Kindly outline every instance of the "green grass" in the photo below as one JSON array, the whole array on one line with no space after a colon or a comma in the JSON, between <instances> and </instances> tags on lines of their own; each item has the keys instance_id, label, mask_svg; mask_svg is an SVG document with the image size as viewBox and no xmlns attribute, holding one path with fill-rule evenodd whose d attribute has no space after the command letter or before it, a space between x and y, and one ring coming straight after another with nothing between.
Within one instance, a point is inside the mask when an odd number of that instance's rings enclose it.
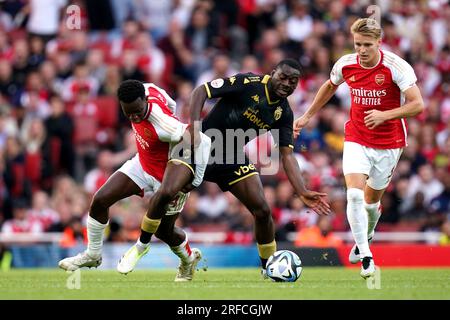
<instances>
[{"instance_id":1,"label":"green grass","mask_svg":"<svg viewBox=\"0 0 450 320\"><path fill-rule=\"evenodd\" d=\"M277 283L261 280L258 269L247 268L235 269L210 269L206 271L201 270L197 272L194 281L187 283L173 283L176 270L137 270L126 276L121 275L114 271L95 270L83 269L80 273L80 289L67 289L66 283L70 274L58 269L25 269L0 272L0 299L142 299L187 300L194 299L205 300L274 299L279 300L290 299L450 299L450 268L405 269L393 268L381 268L381 289L368 290L366 283L359 275L359 268L317 268L307 267L298 281L294 283Z\"/></svg>"}]
</instances>

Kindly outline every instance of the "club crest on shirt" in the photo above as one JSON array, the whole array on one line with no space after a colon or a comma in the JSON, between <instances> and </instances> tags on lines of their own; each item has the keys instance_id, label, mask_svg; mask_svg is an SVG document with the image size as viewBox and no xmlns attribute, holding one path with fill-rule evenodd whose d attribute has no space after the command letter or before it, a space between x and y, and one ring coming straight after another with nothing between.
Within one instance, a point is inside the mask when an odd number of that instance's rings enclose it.
<instances>
[{"instance_id":1,"label":"club crest on shirt","mask_svg":"<svg viewBox=\"0 0 450 320\"><path fill-rule=\"evenodd\" d=\"M259 103L259 95L255 95L250 97L253 99L256 103Z\"/></svg>"},{"instance_id":2,"label":"club crest on shirt","mask_svg":"<svg viewBox=\"0 0 450 320\"><path fill-rule=\"evenodd\" d=\"M216 79L212 81L211 80L211 85L212 87L217 89L218 88L222 87L224 83L224 80L220 78Z\"/></svg>"},{"instance_id":3,"label":"club crest on shirt","mask_svg":"<svg viewBox=\"0 0 450 320\"><path fill-rule=\"evenodd\" d=\"M274 117L276 121L280 119L282 114L282 108L279 106L278 106L274 113Z\"/></svg>"},{"instance_id":4,"label":"club crest on shirt","mask_svg":"<svg viewBox=\"0 0 450 320\"><path fill-rule=\"evenodd\" d=\"M151 138L151 131L147 128L144 129L144 134L146 138Z\"/></svg>"},{"instance_id":5,"label":"club crest on shirt","mask_svg":"<svg viewBox=\"0 0 450 320\"><path fill-rule=\"evenodd\" d=\"M379 74L375 75L375 81L378 85L382 85L384 82L385 78L384 74Z\"/></svg>"}]
</instances>

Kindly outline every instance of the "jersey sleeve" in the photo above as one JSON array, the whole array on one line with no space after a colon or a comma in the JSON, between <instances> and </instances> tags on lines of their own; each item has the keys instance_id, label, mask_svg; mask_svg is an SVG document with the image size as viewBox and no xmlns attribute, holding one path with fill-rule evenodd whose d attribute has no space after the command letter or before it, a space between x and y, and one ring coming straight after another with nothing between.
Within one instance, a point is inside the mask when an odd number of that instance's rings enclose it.
<instances>
[{"instance_id":1,"label":"jersey sleeve","mask_svg":"<svg viewBox=\"0 0 450 320\"><path fill-rule=\"evenodd\" d=\"M144 87L146 91L146 95L150 98L154 98L158 99L163 103L167 105L172 113L175 113L176 109L176 102L169 96L165 90L159 87L152 83L144 83Z\"/></svg>"},{"instance_id":2,"label":"jersey sleeve","mask_svg":"<svg viewBox=\"0 0 450 320\"><path fill-rule=\"evenodd\" d=\"M293 113L289 106L288 106L283 113L282 116L275 126L274 125L271 131L275 144L281 147L287 147L294 148L293 143L293 119L294 121ZM276 136L273 131L274 129L278 129L278 142Z\"/></svg>"},{"instance_id":3,"label":"jersey sleeve","mask_svg":"<svg viewBox=\"0 0 450 320\"><path fill-rule=\"evenodd\" d=\"M392 73L393 81L400 89L403 92L415 85L417 78L413 69L410 64L401 58L400 57L396 57L392 68L390 68Z\"/></svg>"},{"instance_id":4,"label":"jersey sleeve","mask_svg":"<svg viewBox=\"0 0 450 320\"><path fill-rule=\"evenodd\" d=\"M344 60L345 56L341 58L334 64L334 65L330 73L330 80L333 85L338 86L344 82L344 78L343 76L342 69L344 65Z\"/></svg>"},{"instance_id":5,"label":"jersey sleeve","mask_svg":"<svg viewBox=\"0 0 450 320\"><path fill-rule=\"evenodd\" d=\"M174 143L180 141L188 125L179 121L171 112L167 105L157 100L152 102L150 99L149 104L151 109L150 114L147 120L153 125L160 141Z\"/></svg>"},{"instance_id":6,"label":"jersey sleeve","mask_svg":"<svg viewBox=\"0 0 450 320\"><path fill-rule=\"evenodd\" d=\"M244 74L238 74L228 78L220 78L204 83L208 98L216 98L226 96L232 94L238 94L244 91L245 85L249 82L246 82L246 78Z\"/></svg>"}]
</instances>

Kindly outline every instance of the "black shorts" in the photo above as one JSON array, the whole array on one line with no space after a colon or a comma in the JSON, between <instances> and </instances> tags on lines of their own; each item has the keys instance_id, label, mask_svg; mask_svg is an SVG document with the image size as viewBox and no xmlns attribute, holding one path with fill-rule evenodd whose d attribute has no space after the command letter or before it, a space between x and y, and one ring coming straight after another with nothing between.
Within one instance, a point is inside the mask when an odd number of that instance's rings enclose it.
<instances>
[{"instance_id":1,"label":"black shorts","mask_svg":"<svg viewBox=\"0 0 450 320\"><path fill-rule=\"evenodd\" d=\"M250 163L249 159L245 158L245 164L211 164L207 166L205 173L204 180L216 183L220 187L223 192L229 191L232 186L236 183L250 176L259 174L254 164Z\"/></svg>"}]
</instances>

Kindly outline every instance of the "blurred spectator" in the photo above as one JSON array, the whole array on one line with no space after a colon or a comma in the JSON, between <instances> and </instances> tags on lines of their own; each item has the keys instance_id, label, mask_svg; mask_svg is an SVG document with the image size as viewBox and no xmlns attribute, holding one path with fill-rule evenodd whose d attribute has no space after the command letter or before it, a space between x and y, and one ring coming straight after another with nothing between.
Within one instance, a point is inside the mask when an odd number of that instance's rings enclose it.
<instances>
[{"instance_id":1,"label":"blurred spectator","mask_svg":"<svg viewBox=\"0 0 450 320\"><path fill-rule=\"evenodd\" d=\"M209 222L209 217L204 213L198 209L199 194L195 191L191 191L189 196L184 207L182 212L180 215L181 224L184 228L188 228L194 230L199 225L205 224Z\"/></svg>"},{"instance_id":2,"label":"blurred spectator","mask_svg":"<svg viewBox=\"0 0 450 320\"><path fill-rule=\"evenodd\" d=\"M144 32L140 32L137 36L135 42L136 51L138 59L137 60L137 64L140 70L144 73L146 82L150 82L159 83L162 79L162 75L166 67L166 63L164 54L159 48L155 46L154 41L148 33Z\"/></svg>"},{"instance_id":3,"label":"blurred spectator","mask_svg":"<svg viewBox=\"0 0 450 320\"><path fill-rule=\"evenodd\" d=\"M450 221L450 175L446 174L443 179L444 189L441 193L431 200L430 206L429 209L431 213L437 214L441 215L445 217Z\"/></svg>"},{"instance_id":4,"label":"blurred spectator","mask_svg":"<svg viewBox=\"0 0 450 320\"><path fill-rule=\"evenodd\" d=\"M173 0L160 1L146 0L139 1L134 1L134 8L137 19L147 32L150 32L151 36L157 41L163 37L167 35L169 22L172 14Z\"/></svg>"},{"instance_id":5,"label":"blurred spectator","mask_svg":"<svg viewBox=\"0 0 450 320\"><path fill-rule=\"evenodd\" d=\"M74 130L74 125L73 120L70 115L66 112L64 103L60 97L55 95L50 98L51 115L45 120L45 126L47 134L47 139L45 145L45 154L44 156L50 164L46 169L43 174L45 178L51 180L52 177L64 172L72 176L75 176L75 166L74 168L75 154L72 138Z\"/></svg>"},{"instance_id":6,"label":"blurred spectator","mask_svg":"<svg viewBox=\"0 0 450 320\"><path fill-rule=\"evenodd\" d=\"M237 73L237 71L230 64L230 60L227 55L222 53L217 53L212 59L212 67L206 70L199 75L196 86L198 86L218 78L227 78Z\"/></svg>"},{"instance_id":7,"label":"blurred spectator","mask_svg":"<svg viewBox=\"0 0 450 320\"><path fill-rule=\"evenodd\" d=\"M93 169L88 172L84 178L84 189L93 196L107 180L114 171L114 166L112 160L112 154L109 150L105 150L99 152L97 156L97 166Z\"/></svg>"},{"instance_id":8,"label":"blurred spectator","mask_svg":"<svg viewBox=\"0 0 450 320\"><path fill-rule=\"evenodd\" d=\"M1 232L6 234L17 233L43 233L44 229L40 221L33 218L30 214L28 210L29 204L23 199L16 199L13 203L13 215L12 219L5 221L1 228Z\"/></svg>"},{"instance_id":9,"label":"blurred spectator","mask_svg":"<svg viewBox=\"0 0 450 320\"><path fill-rule=\"evenodd\" d=\"M181 121L186 123L189 122L190 116L190 110L189 106L190 100L190 95L194 88L192 83L188 81L180 81L177 86L176 111L176 115Z\"/></svg>"},{"instance_id":10,"label":"blurred spectator","mask_svg":"<svg viewBox=\"0 0 450 320\"><path fill-rule=\"evenodd\" d=\"M32 119L28 126L23 125L21 130L27 130L23 132L21 136L25 151L25 173L31 182L33 191L37 190L41 187L42 175L45 167L49 165L44 157L44 145L46 138L45 126L41 119Z\"/></svg>"},{"instance_id":11,"label":"blurred spectator","mask_svg":"<svg viewBox=\"0 0 450 320\"><path fill-rule=\"evenodd\" d=\"M95 1L85 1L85 3L89 24L89 29L93 31L105 31L113 29L115 27L115 23L113 9L112 5L110 0L97 0Z\"/></svg>"},{"instance_id":12,"label":"blurred spectator","mask_svg":"<svg viewBox=\"0 0 450 320\"><path fill-rule=\"evenodd\" d=\"M221 217L226 210L227 206L228 206L228 202L225 195L221 192L219 188L216 184L212 183L205 182L204 185L206 194L202 195L198 202L198 210L206 214L211 221L218 221L223 217Z\"/></svg>"},{"instance_id":13,"label":"blurred spectator","mask_svg":"<svg viewBox=\"0 0 450 320\"><path fill-rule=\"evenodd\" d=\"M48 41L57 35L62 9L67 5L67 0L30 0L27 6L23 7L23 11L29 15L27 26L27 29L30 34L41 37L46 42Z\"/></svg>"},{"instance_id":14,"label":"blurred spectator","mask_svg":"<svg viewBox=\"0 0 450 320\"><path fill-rule=\"evenodd\" d=\"M7 138L4 151L4 157L5 161L3 175L3 180L8 193L5 206L8 208L12 208L13 202L17 199L24 199L29 200L31 197L31 183L26 175L25 156L22 146L18 138L12 136ZM11 213L10 209L5 209L4 215L6 219L10 218ZM19 201L18 204L22 205L23 203Z\"/></svg>"},{"instance_id":15,"label":"blurred spectator","mask_svg":"<svg viewBox=\"0 0 450 320\"><path fill-rule=\"evenodd\" d=\"M98 93L99 85L98 81L94 77L89 74L89 69L86 63L82 61L75 65L73 72L73 76L68 77L63 83L62 92L62 96L66 102L74 102L77 98L80 92L79 91L83 89L83 92L87 92L89 98L96 97Z\"/></svg>"},{"instance_id":16,"label":"blurred spectator","mask_svg":"<svg viewBox=\"0 0 450 320\"><path fill-rule=\"evenodd\" d=\"M105 53L101 49L97 49L93 48L95 49L90 49L88 53L87 52L86 63L89 71L89 75L94 78L100 85L104 83L106 79L107 65L105 62Z\"/></svg>"},{"instance_id":17,"label":"blurred spectator","mask_svg":"<svg viewBox=\"0 0 450 320\"><path fill-rule=\"evenodd\" d=\"M293 3L292 13L287 20L287 32L289 39L297 42L301 42L307 38L311 34L313 30L313 20L308 13L308 6L307 1L301 0L294 0Z\"/></svg>"},{"instance_id":18,"label":"blurred spectator","mask_svg":"<svg viewBox=\"0 0 450 320\"><path fill-rule=\"evenodd\" d=\"M54 210L50 206L48 194L43 191L39 190L39 191L33 193L32 204L31 208L29 212L30 217L35 220L40 222L44 231L48 231L52 225L59 223L60 219L59 214Z\"/></svg>"},{"instance_id":19,"label":"blurred spectator","mask_svg":"<svg viewBox=\"0 0 450 320\"><path fill-rule=\"evenodd\" d=\"M104 96L111 96L115 97L118 88L122 80L122 76L120 70L120 68L116 65L109 65L106 67L105 74L105 78L101 85L100 89L99 90L99 95Z\"/></svg>"},{"instance_id":20,"label":"blurred spectator","mask_svg":"<svg viewBox=\"0 0 450 320\"><path fill-rule=\"evenodd\" d=\"M66 248L73 247L80 243L86 245L88 241L87 236L87 228L83 225L82 220L78 217L72 217L68 225L64 228L62 238L60 242L61 247Z\"/></svg>"},{"instance_id":21,"label":"blurred spectator","mask_svg":"<svg viewBox=\"0 0 450 320\"><path fill-rule=\"evenodd\" d=\"M78 165L78 175L77 179L81 179L95 164L95 158L97 154L98 143L97 139L97 135L100 128L99 119L100 117L98 107L89 96L89 85L81 83L79 85L75 86L73 90L76 95L76 100L71 113L74 125L74 133L73 140L76 156L76 165Z\"/></svg>"},{"instance_id":22,"label":"blurred spectator","mask_svg":"<svg viewBox=\"0 0 450 320\"><path fill-rule=\"evenodd\" d=\"M14 116L11 115L11 113L10 108L6 105L1 105L0 108L0 150L3 150L5 146L7 138L13 136L17 135L18 129L17 122Z\"/></svg>"},{"instance_id":23,"label":"blurred spectator","mask_svg":"<svg viewBox=\"0 0 450 320\"><path fill-rule=\"evenodd\" d=\"M5 102L18 102L19 98L21 87L15 80L13 77L13 70L11 64L7 60L3 59L0 62L0 94L4 96Z\"/></svg>"},{"instance_id":24,"label":"blurred spectator","mask_svg":"<svg viewBox=\"0 0 450 320\"><path fill-rule=\"evenodd\" d=\"M407 198L405 200L409 205L410 208L413 204L413 200L417 192L422 192L424 196L424 203L427 207L429 205L432 199L442 192L444 187L441 182L434 177L434 171L433 167L429 164L425 164L420 166L418 170L418 174L414 175L411 179L408 188Z\"/></svg>"},{"instance_id":25,"label":"blurred spectator","mask_svg":"<svg viewBox=\"0 0 450 320\"><path fill-rule=\"evenodd\" d=\"M29 47L27 40L23 38L18 38L13 43L13 52L14 52L12 60L13 72L13 81L19 85L22 89L24 87L26 78L28 74L32 69L32 65L30 64L29 57L30 56Z\"/></svg>"},{"instance_id":26,"label":"blurred spectator","mask_svg":"<svg viewBox=\"0 0 450 320\"><path fill-rule=\"evenodd\" d=\"M188 80L195 83L196 78L194 74L194 56L191 50L187 37L185 37L184 31L178 21L172 19L169 25L169 33L158 42L158 47L164 52L169 65L168 71L169 73L167 81L169 86L172 88L176 86L177 80L181 79Z\"/></svg>"},{"instance_id":27,"label":"blurred spectator","mask_svg":"<svg viewBox=\"0 0 450 320\"><path fill-rule=\"evenodd\" d=\"M217 30L211 29L211 23L208 11L200 7L198 7L193 10L190 23L186 29L185 34L189 42L189 46L193 56L193 74L196 78L209 67L213 49L213 39L216 35Z\"/></svg>"},{"instance_id":28,"label":"blurred spectator","mask_svg":"<svg viewBox=\"0 0 450 320\"><path fill-rule=\"evenodd\" d=\"M121 68L122 80L126 80L131 79L137 80L145 82L147 76L139 69L138 62L138 55L135 49L126 49L123 53L121 64Z\"/></svg>"},{"instance_id":29,"label":"blurred spectator","mask_svg":"<svg viewBox=\"0 0 450 320\"><path fill-rule=\"evenodd\" d=\"M300 229L295 240L295 245L305 247L337 247L342 245L343 241L339 238L334 235L332 231L332 227L331 218L328 216L320 216L317 221L317 224L306 228Z\"/></svg>"}]
</instances>

